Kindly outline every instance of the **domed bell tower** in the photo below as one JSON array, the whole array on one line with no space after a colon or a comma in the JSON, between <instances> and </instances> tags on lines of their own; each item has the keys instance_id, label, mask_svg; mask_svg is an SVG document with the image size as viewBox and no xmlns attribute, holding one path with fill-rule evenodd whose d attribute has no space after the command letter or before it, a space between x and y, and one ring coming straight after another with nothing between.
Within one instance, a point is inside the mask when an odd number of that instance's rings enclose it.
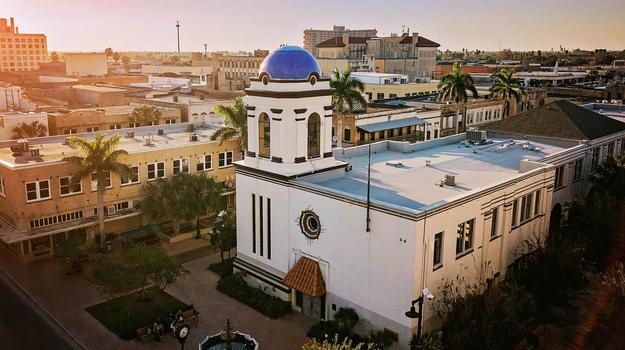
<instances>
[{"instance_id":1,"label":"domed bell tower","mask_svg":"<svg viewBox=\"0 0 625 350\"><path fill-rule=\"evenodd\" d=\"M245 90L247 95L244 99L248 115L248 148L243 165L257 169L286 176L294 176L311 173L338 166L344 163L336 161L332 154L331 146L332 132L332 95L334 90L330 88L329 79L321 79L321 70L315 58L304 49L294 46L283 46L269 54L260 66L258 79L252 79L250 88Z\"/></svg>"}]
</instances>

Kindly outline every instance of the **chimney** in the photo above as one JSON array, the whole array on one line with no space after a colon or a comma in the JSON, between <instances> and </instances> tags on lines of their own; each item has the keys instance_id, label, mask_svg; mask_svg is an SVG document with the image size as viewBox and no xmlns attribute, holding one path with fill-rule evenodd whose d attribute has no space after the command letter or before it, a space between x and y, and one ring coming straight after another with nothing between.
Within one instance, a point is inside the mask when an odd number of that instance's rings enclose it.
<instances>
[{"instance_id":1,"label":"chimney","mask_svg":"<svg viewBox=\"0 0 625 350\"><path fill-rule=\"evenodd\" d=\"M19 34L19 28L17 27L15 27L15 34Z\"/></svg>"},{"instance_id":2,"label":"chimney","mask_svg":"<svg viewBox=\"0 0 625 350\"><path fill-rule=\"evenodd\" d=\"M12 17L10 17L10 30L12 34L14 31L14 18Z\"/></svg>"},{"instance_id":3,"label":"chimney","mask_svg":"<svg viewBox=\"0 0 625 350\"><path fill-rule=\"evenodd\" d=\"M418 32L414 32L413 34L412 32L412 44L416 46L418 42L419 33Z\"/></svg>"}]
</instances>

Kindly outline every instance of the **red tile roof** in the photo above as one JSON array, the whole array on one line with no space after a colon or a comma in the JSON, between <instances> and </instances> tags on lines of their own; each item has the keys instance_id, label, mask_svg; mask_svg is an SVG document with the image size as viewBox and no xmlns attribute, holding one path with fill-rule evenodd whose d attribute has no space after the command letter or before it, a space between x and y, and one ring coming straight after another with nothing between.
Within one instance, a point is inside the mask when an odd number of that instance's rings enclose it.
<instances>
[{"instance_id":1,"label":"red tile roof","mask_svg":"<svg viewBox=\"0 0 625 350\"><path fill-rule=\"evenodd\" d=\"M318 262L302 256L289 271L282 281L287 286L288 286L309 296L316 297L322 296L326 294L325 283Z\"/></svg>"}]
</instances>

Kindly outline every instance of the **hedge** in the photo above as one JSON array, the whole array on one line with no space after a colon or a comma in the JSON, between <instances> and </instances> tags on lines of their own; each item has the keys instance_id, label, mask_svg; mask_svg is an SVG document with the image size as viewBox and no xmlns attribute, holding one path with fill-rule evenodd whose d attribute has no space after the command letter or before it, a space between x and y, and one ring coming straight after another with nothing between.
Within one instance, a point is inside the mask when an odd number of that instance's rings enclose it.
<instances>
[{"instance_id":1,"label":"hedge","mask_svg":"<svg viewBox=\"0 0 625 350\"><path fill-rule=\"evenodd\" d=\"M268 295L258 288L254 288L248 285L243 278L242 274L238 273L229 275L222 276L218 282L217 289L221 292L251 307L265 315L273 319L280 317L291 311L291 303L282 300L276 297Z\"/></svg>"}]
</instances>

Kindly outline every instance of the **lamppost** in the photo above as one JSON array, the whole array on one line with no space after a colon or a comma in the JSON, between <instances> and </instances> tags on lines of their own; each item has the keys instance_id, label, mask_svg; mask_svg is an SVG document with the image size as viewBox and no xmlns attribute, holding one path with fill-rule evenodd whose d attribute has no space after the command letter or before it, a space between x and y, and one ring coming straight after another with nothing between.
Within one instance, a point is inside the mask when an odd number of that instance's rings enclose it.
<instances>
[{"instance_id":1,"label":"lamppost","mask_svg":"<svg viewBox=\"0 0 625 350\"><path fill-rule=\"evenodd\" d=\"M181 346L181 350L184 350L185 343L187 338L189 334L189 326L181 315L181 314L177 313L171 327L173 331L175 336L178 340Z\"/></svg>"},{"instance_id":2,"label":"lamppost","mask_svg":"<svg viewBox=\"0 0 625 350\"><path fill-rule=\"evenodd\" d=\"M409 311L405 312L406 317L413 319L417 319L417 340L416 349L421 349L422 347L421 339L423 315L423 307L424 299L433 300L434 296L429 290L428 288L423 288L421 296L411 302L411 306ZM418 312L416 311L415 306L418 302Z\"/></svg>"}]
</instances>

